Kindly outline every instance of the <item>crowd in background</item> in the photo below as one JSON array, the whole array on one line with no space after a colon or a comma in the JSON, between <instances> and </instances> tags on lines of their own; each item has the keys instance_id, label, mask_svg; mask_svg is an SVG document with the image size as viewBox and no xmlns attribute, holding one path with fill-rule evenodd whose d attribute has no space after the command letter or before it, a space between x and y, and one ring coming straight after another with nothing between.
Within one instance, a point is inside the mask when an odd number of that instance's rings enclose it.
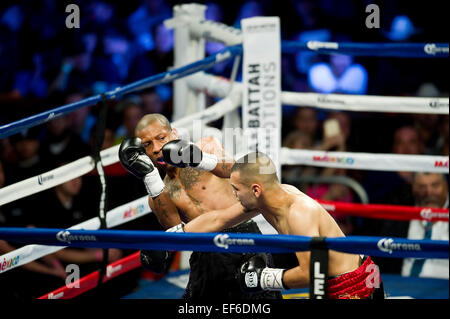
<instances>
[{"instance_id":1,"label":"crowd in background","mask_svg":"<svg viewBox=\"0 0 450 319\"><path fill-rule=\"evenodd\" d=\"M159 0L102 1L98 0L71 1L80 6L81 28L75 29L65 28L67 2L53 0L1 1L0 6L0 125L62 105L75 102L137 80L166 71L173 65L173 31L166 28L162 22L172 16L172 7L181 1ZM196 1L207 5L206 17L239 28L241 19L253 16L281 16L282 40L308 41L367 42L445 42L445 34L438 22L441 13L415 4L398 1L381 1L381 29L365 28L365 6L375 1L291 0L280 4L270 1ZM290 148L356 152L410 154L449 155L448 141L449 116L443 115L350 112L335 112L283 105L282 145ZM449 97L444 67L448 59L355 58L343 55L324 55L308 52L282 55L282 87L283 91L404 96ZM40 174L92 153L99 110L98 105L82 108L66 116L58 118L0 141L0 188ZM98 178L94 172L47 191L0 207L0 226L68 227L97 215L100 190ZM441 189L430 195L434 201L424 201L422 177L409 172L382 172L295 166L285 166L282 173L283 180L293 180L300 176L346 176L358 182L366 191L370 203L448 207L448 174L439 179ZM133 136L136 124L145 113L161 113L172 119L172 86L163 84L108 103L108 114L103 149L116 145L125 137ZM87 264L84 273L93 270L101 259L101 250L73 250L64 255L49 256L24 269L11 270L8 276L0 275L0 282L7 284L28 276L43 283L28 292L20 287L15 293L20 297L38 296L64 284L65 274L63 264L74 262ZM118 164L107 167L109 210L146 194L144 187ZM346 234L408 237L408 223L350 217L337 219ZM337 183L316 183L297 181L296 186L313 198L358 203L362 199L350 187ZM154 217L150 216L122 227L128 229L161 229ZM142 273L136 273L116 284L126 288L115 293L122 294L135 288ZM401 273L401 260L380 261L382 272ZM221 63L208 72L228 77L231 73L231 63ZM324 124L330 120L337 122L339 129L335 135L324 134ZM221 43L206 43L207 56L225 48ZM0 241L0 255L21 245ZM128 252L111 251L109 258L115 261ZM104 288L103 294L113 292Z\"/></svg>"}]
</instances>

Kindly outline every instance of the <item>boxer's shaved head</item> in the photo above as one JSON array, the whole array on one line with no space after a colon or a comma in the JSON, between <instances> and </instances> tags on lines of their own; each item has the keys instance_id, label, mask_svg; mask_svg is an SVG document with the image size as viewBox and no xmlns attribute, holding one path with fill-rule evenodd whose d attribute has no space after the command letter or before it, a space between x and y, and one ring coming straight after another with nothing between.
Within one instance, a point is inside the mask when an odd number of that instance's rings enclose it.
<instances>
[{"instance_id":1,"label":"boxer's shaved head","mask_svg":"<svg viewBox=\"0 0 450 319\"><path fill-rule=\"evenodd\" d=\"M279 182L278 177L276 173L276 168L272 160L265 154L261 152L252 152L238 159L231 169L231 173L235 172L239 172L239 177L240 183L247 186L251 186L252 183L260 183L264 185L278 184Z\"/></svg>"},{"instance_id":2,"label":"boxer's shaved head","mask_svg":"<svg viewBox=\"0 0 450 319\"><path fill-rule=\"evenodd\" d=\"M153 114L148 114L142 117L140 121L138 123L135 130L136 135L138 135L137 133L142 130L146 128L149 125L157 121L165 128L169 131L173 130L169 121L164 115L156 113L151 113Z\"/></svg>"}]
</instances>

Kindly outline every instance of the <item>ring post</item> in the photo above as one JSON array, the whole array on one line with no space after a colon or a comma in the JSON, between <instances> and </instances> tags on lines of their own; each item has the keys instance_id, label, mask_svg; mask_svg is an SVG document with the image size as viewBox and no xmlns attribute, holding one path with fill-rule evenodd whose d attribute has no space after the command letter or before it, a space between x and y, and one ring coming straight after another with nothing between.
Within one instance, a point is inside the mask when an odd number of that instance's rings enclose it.
<instances>
[{"instance_id":1,"label":"ring post","mask_svg":"<svg viewBox=\"0 0 450 319\"><path fill-rule=\"evenodd\" d=\"M203 20L205 15L206 6L193 3L174 6L173 13L174 18L165 21L166 27L174 29L174 67L177 68L192 62L200 60L205 57L205 38L192 36L187 26L192 19L199 19ZM174 102L173 121L177 120L195 112L204 110L206 101L204 93L195 91L189 88L185 78L181 79L175 80L173 85L174 93Z\"/></svg>"},{"instance_id":2,"label":"ring post","mask_svg":"<svg viewBox=\"0 0 450 319\"><path fill-rule=\"evenodd\" d=\"M312 237L310 247L311 251L310 264L310 299L327 299L327 289L328 267L328 249L327 245L325 241L325 237Z\"/></svg>"}]
</instances>

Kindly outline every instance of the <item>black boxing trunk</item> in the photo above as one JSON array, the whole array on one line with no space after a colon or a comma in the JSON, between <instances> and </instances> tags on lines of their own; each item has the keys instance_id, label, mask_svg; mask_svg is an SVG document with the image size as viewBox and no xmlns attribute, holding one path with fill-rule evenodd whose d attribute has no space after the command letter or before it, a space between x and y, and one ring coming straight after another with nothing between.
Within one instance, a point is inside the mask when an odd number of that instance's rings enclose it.
<instances>
[{"instance_id":1,"label":"black boxing trunk","mask_svg":"<svg viewBox=\"0 0 450 319\"><path fill-rule=\"evenodd\" d=\"M259 293L248 293L242 292L238 281L235 276L240 266L252 256L256 253L226 253L204 252L192 252L190 259L190 275L187 287L183 297L185 299L269 299L281 299L283 295L278 291L263 291ZM254 221L250 220L235 227L223 230L224 233L261 233L257 225ZM269 263L269 268L271 265L271 257L269 253L268 257Z\"/></svg>"}]
</instances>

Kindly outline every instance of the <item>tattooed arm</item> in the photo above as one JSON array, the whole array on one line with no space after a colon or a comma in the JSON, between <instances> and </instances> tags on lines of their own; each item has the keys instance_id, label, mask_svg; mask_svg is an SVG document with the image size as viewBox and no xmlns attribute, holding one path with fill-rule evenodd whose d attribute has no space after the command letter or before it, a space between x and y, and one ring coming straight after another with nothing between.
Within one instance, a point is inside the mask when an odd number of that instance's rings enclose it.
<instances>
[{"instance_id":1,"label":"tattooed arm","mask_svg":"<svg viewBox=\"0 0 450 319\"><path fill-rule=\"evenodd\" d=\"M163 227L165 229L172 227L181 223L181 220L177 209L175 205L165 190L161 194L154 198L149 197L149 205L152 210L155 214L159 222Z\"/></svg>"},{"instance_id":2,"label":"tattooed arm","mask_svg":"<svg viewBox=\"0 0 450 319\"><path fill-rule=\"evenodd\" d=\"M213 137L204 137L199 141L195 144L205 153L213 154L217 157L218 161L217 165L211 172L217 176L223 178L229 178L231 169L234 163L234 159L231 156L227 155L221 144Z\"/></svg>"},{"instance_id":3,"label":"tattooed arm","mask_svg":"<svg viewBox=\"0 0 450 319\"><path fill-rule=\"evenodd\" d=\"M154 198L149 197L149 203L150 207L155 214L160 224L166 229L172 227L181 223L179 212L175 204L171 198L177 191L175 183L169 179L165 178L165 189L161 194Z\"/></svg>"}]
</instances>

